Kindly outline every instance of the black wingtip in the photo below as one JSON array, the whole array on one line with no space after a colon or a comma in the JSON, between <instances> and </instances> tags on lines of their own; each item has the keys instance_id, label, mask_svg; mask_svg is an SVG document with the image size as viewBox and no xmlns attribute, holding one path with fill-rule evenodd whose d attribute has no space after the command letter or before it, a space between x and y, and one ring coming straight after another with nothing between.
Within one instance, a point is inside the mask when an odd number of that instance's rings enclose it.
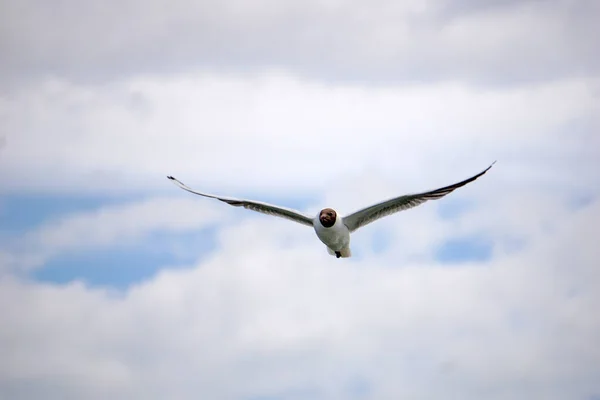
<instances>
[{"instance_id":1,"label":"black wingtip","mask_svg":"<svg viewBox=\"0 0 600 400\"><path fill-rule=\"evenodd\" d=\"M167 178L171 180L175 180L176 179L172 176L167 176Z\"/></svg>"},{"instance_id":2,"label":"black wingtip","mask_svg":"<svg viewBox=\"0 0 600 400\"><path fill-rule=\"evenodd\" d=\"M482 173L484 173L491 169L493 167L497 160L496 160L490 164Z\"/></svg>"}]
</instances>

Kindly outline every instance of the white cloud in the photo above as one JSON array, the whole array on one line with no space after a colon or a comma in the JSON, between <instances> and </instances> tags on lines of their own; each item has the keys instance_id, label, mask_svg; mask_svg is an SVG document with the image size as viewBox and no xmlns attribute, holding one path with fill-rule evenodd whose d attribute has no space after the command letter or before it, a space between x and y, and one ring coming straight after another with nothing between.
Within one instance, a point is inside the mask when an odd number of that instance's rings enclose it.
<instances>
[{"instance_id":1,"label":"white cloud","mask_svg":"<svg viewBox=\"0 0 600 400\"><path fill-rule=\"evenodd\" d=\"M143 189L173 190L164 175L173 174L189 184L234 195L255 196L266 191L296 195L309 190L325 190L338 179L354 178L368 166L373 173L395 178L395 186L410 191L444 185L481 170L496 158L500 161L495 173L512 182L523 184L570 184L585 187L584 182L597 175L598 139L590 133L598 126L597 99L586 80L576 80L496 91L478 91L456 84L377 88L366 86L329 86L274 73L247 77L194 74L170 78L147 77L103 87L74 85L56 81L22 90L17 96L4 101L2 107L6 145L0 158L0 178L4 191L20 190L121 193ZM575 136L570 132L573 124L584 119L589 121ZM574 174L582 178L574 182Z\"/></svg>"},{"instance_id":2,"label":"white cloud","mask_svg":"<svg viewBox=\"0 0 600 400\"><path fill-rule=\"evenodd\" d=\"M600 391L598 384L600 353L593 348L600 326L596 310L599 300L598 249L594 242L600 214L600 201L558 218L555 229L536 233L523 253L496 256L491 262L444 268L431 263L412 264L391 251L376 261L369 259L341 262L329 256L306 230L290 230L288 223L274 224L267 216L232 226L220 239L221 250L192 270L164 271L152 280L117 294L76 284L58 286L2 278L0 303L13 305L1 309L0 343L4 355L0 361L1 391L12 398L26 398L41 390L47 398L187 398L197 398L198 394L217 399L234 399L310 388L318 390L312 398L339 399L351 397L347 392L352 380L360 377L370 383L371 391L365 398L445 398L450 393L461 398L583 398ZM293 236L294 246L282 247L290 238L282 238L283 232ZM513 210L505 206L497 212L506 215Z\"/></svg>"}]
</instances>

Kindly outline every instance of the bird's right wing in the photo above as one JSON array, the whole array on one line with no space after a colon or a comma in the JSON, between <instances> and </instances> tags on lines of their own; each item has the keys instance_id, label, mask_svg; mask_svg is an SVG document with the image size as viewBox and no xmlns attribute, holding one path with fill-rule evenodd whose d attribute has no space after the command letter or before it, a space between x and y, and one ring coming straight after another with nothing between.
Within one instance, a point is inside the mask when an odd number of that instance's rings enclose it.
<instances>
[{"instance_id":1,"label":"bird's right wing","mask_svg":"<svg viewBox=\"0 0 600 400\"><path fill-rule=\"evenodd\" d=\"M173 181L179 187L191 193L206 197L216 199L236 207L243 207L250 210L291 220L307 226L313 226L313 219L295 210L290 209L256 201L239 199L214 195L197 191L190 188L172 176L168 176L167 178Z\"/></svg>"},{"instance_id":2,"label":"bird's right wing","mask_svg":"<svg viewBox=\"0 0 600 400\"><path fill-rule=\"evenodd\" d=\"M422 193L405 195L390 199L360 210L353 213L343 218L343 221L351 233L359 228L384 217L400 211L415 207L429 200L435 200L445 196L456 189L465 185L475 180L484 174L494 165L495 161L488 168L476 175L460 182L438 189Z\"/></svg>"}]
</instances>

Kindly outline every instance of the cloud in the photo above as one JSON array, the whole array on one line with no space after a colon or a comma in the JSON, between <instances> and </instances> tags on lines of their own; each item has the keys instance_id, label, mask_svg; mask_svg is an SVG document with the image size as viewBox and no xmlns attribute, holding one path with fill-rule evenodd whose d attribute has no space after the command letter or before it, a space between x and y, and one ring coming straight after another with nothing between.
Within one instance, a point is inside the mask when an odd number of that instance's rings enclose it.
<instances>
[{"instance_id":1,"label":"cloud","mask_svg":"<svg viewBox=\"0 0 600 400\"><path fill-rule=\"evenodd\" d=\"M219 207L213 203L202 203L193 198L155 198L127 203L101 207L91 212L74 213L55 220L48 220L41 226L29 231L22 237L4 244L4 252L0 254L0 261L4 261L4 265L10 265L11 269L22 270L41 266L50 258L60 254L78 251L87 251L95 249L106 249L134 244L155 232L172 233L196 231L209 227L217 222L225 223L229 220L226 207Z\"/></svg>"},{"instance_id":2,"label":"cloud","mask_svg":"<svg viewBox=\"0 0 600 400\"><path fill-rule=\"evenodd\" d=\"M598 98L585 79L495 91L479 91L459 84L377 87L358 85L326 85L275 72L250 76L191 74L174 77L146 77L103 87L74 85L63 81L48 81L45 85L23 88L16 96L5 99L0 109L3 116L6 145L0 158L0 179L3 191L24 191L76 193L127 193L154 190L173 190L164 177L170 174L193 186L243 197L254 197L258 194L305 196L307 192L324 192L339 179L355 179L369 167L369 173L396 178L394 192L430 189L474 174L497 158L503 166L494 173L507 174L503 179L521 183L580 185L597 174L598 138L592 133L600 125L597 110ZM583 178L574 182L573 174Z\"/></svg>"},{"instance_id":3,"label":"cloud","mask_svg":"<svg viewBox=\"0 0 600 400\"><path fill-rule=\"evenodd\" d=\"M299 232L294 246L281 247L281 232L289 232L288 224L271 224L271 219L259 218L232 226L220 238L221 251L190 270L164 271L153 279L119 294L103 289L90 289L78 283L59 286L6 278L1 280L0 302L14 306L2 308L0 378L3 397L29 398L43 392L47 398L163 398L168 395L183 399L197 397L199 393L211 398L234 399L311 393L311 397L326 399L348 398L350 384L359 378L370 387L364 398L382 399L403 397L442 398L451 393L466 400L488 395L492 398L584 398L600 391L598 384L600 354L591 347L600 329L597 262L600 258L594 238L600 212L599 201L557 219L557 228L536 234L524 252L499 256L484 264L472 263L453 268L407 262L391 268L370 259L340 263L322 251L312 251L313 239ZM389 263L399 258L391 252L383 256Z\"/></svg>"},{"instance_id":4,"label":"cloud","mask_svg":"<svg viewBox=\"0 0 600 400\"><path fill-rule=\"evenodd\" d=\"M424 2L273 2L159 1L86 4L67 0L51 7L36 0L0 3L0 52L6 56L0 80L0 197L4 214L17 211L0 233L0 398L97 399L211 398L218 399L395 399L399 398L584 399L600 395L600 353L594 348L600 329L597 229L600 215L599 89L597 1L432 0ZM443 199L385 219L357 231L352 238L353 258L341 262L327 254L311 229L194 196L175 188L164 176L173 175L198 189L289 206L310 213L331 205L342 215L385 198L439 187L468 178L495 160L499 161L487 175ZM120 275L103 287L78 280L85 274L72 273L62 280L39 281L70 262ZM486 255L478 260L464 240L485 243ZM51 195L62 207L36 207ZM143 271L142 282L120 271ZM200 237L210 237L211 246L196 246ZM447 248L453 248L454 259L441 261ZM142 258L135 252L152 247Z\"/></svg>"},{"instance_id":5,"label":"cloud","mask_svg":"<svg viewBox=\"0 0 600 400\"><path fill-rule=\"evenodd\" d=\"M6 87L32 78L53 75L81 82L99 82L127 77L139 73L178 73L200 68L241 72L278 67L300 76L329 81L365 81L377 83L425 81L459 81L488 85L557 80L579 76L597 76L599 58L596 44L591 38L599 36L594 16L599 13L596 1L504 1L485 2L436 0L416 3L384 0L374 2L337 2L314 0L299 4L262 0L249 4L243 1L218 2L181 0L175 2L130 0L92 5L69 0L57 8L49 8L42 2L33 0L24 2L9 1L2 4L2 29L0 50L6 57L2 84Z\"/></svg>"}]
</instances>

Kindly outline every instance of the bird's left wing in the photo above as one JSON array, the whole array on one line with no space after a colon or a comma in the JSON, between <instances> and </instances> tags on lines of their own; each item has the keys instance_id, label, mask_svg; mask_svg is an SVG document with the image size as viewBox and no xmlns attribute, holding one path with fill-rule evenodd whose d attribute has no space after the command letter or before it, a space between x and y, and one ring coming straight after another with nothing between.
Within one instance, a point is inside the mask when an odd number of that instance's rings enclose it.
<instances>
[{"instance_id":1,"label":"bird's left wing","mask_svg":"<svg viewBox=\"0 0 600 400\"><path fill-rule=\"evenodd\" d=\"M436 200L450 193L456 189L465 185L475 180L487 172L495 163L495 160L488 168L476 175L460 182L438 189L422 193L405 195L390 199L360 210L353 213L343 218L343 222L351 232L355 230L379 219L397 212L417 206L429 200Z\"/></svg>"},{"instance_id":2,"label":"bird's left wing","mask_svg":"<svg viewBox=\"0 0 600 400\"><path fill-rule=\"evenodd\" d=\"M171 176L166 177L172 181L179 187L189 192L202 196L219 200L235 207L243 207L250 210L291 220L307 226L313 226L313 219L295 210L277 206L257 201L239 199L214 195L197 191L192 189L175 178Z\"/></svg>"}]
</instances>

